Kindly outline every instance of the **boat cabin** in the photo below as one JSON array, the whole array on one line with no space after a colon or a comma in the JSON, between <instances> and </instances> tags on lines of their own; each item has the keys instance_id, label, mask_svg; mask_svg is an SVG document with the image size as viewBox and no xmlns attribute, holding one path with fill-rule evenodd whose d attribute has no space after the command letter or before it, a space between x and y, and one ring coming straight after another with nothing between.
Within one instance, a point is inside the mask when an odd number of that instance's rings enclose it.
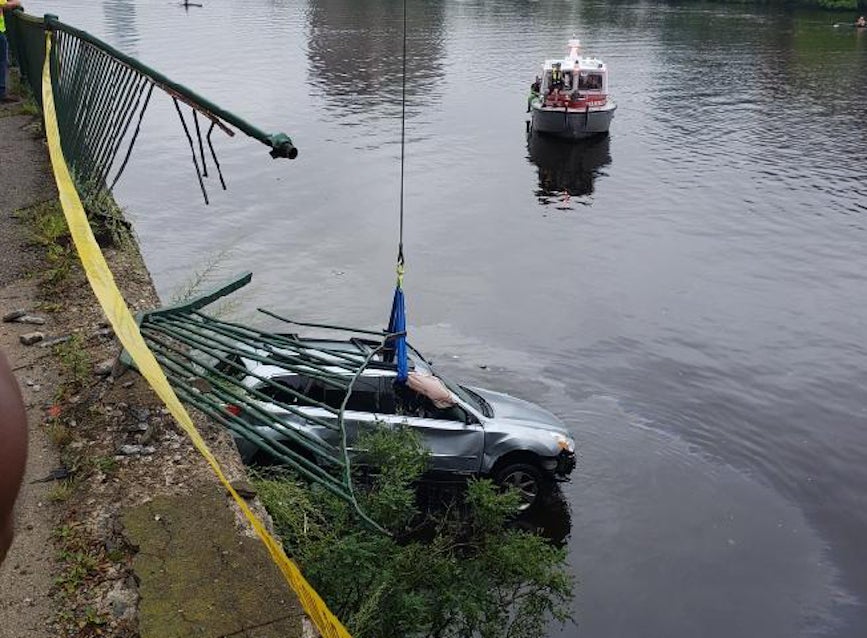
<instances>
[{"instance_id":1,"label":"boat cabin","mask_svg":"<svg viewBox=\"0 0 867 638\"><path fill-rule=\"evenodd\" d=\"M574 39L569 41L569 52L565 58L545 60L539 82L538 92L543 101L557 103L565 101L574 102L604 99L608 92L608 70L606 64L598 58L580 56L580 40Z\"/></svg>"}]
</instances>

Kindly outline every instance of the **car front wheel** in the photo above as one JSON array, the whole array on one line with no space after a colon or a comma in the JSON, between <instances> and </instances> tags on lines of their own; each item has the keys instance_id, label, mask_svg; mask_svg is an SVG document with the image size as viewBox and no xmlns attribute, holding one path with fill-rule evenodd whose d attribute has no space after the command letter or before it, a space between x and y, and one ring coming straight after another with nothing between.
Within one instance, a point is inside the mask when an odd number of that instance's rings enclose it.
<instances>
[{"instance_id":1,"label":"car front wheel","mask_svg":"<svg viewBox=\"0 0 867 638\"><path fill-rule=\"evenodd\" d=\"M517 491L521 500L519 511L527 511L540 501L546 486L546 482L542 472L537 466L527 463L515 463L506 466L496 472L494 479L495 483L504 488L511 488Z\"/></svg>"}]
</instances>

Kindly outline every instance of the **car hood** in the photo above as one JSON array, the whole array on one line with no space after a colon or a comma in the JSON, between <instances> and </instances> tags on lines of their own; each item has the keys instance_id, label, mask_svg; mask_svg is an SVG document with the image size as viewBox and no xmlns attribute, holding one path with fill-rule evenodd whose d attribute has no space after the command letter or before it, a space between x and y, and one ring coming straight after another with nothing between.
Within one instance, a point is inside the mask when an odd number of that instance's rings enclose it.
<instances>
[{"instance_id":1,"label":"car hood","mask_svg":"<svg viewBox=\"0 0 867 638\"><path fill-rule=\"evenodd\" d=\"M523 426L529 426L563 434L569 436L568 430L563 422L552 413L533 403L502 393L480 388L472 387L471 389L485 399L490 405L494 413L493 419L497 421L512 421Z\"/></svg>"}]
</instances>

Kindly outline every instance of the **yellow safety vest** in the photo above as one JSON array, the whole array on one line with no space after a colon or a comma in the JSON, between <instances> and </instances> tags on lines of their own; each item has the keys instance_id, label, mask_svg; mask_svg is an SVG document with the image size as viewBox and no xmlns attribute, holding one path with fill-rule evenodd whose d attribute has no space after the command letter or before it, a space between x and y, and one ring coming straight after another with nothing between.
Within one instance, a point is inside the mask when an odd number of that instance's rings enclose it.
<instances>
[{"instance_id":1,"label":"yellow safety vest","mask_svg":"<svg viewBox=\"0 0 867 638\"><path fill-rule=\"evenodd\" d=\"M0 33L5 33L6 29L5 28L5 23L4 12L2 7L7 4L7 0L0 0Z\"/></svg>"}]
</instances>

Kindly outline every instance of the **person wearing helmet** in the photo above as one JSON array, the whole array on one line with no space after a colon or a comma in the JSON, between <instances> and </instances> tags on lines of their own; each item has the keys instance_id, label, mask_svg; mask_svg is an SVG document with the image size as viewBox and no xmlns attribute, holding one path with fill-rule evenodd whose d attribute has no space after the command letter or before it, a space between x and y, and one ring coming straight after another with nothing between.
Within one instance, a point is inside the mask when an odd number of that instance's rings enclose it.
<instances>
[{"instance_id":1,"label":"person wearing helmet","mask_svg":"<svg viewBox=\"0 0 867 638\"><path fill-rule=\"evenodd\" d=\"M8 61L8 42L6 36L6 30L4 13L21 7L19 0L0 0L0 104L10 102L16 102L16 99L6 94L6 85Z\"/></svg>"}]
</instances>

